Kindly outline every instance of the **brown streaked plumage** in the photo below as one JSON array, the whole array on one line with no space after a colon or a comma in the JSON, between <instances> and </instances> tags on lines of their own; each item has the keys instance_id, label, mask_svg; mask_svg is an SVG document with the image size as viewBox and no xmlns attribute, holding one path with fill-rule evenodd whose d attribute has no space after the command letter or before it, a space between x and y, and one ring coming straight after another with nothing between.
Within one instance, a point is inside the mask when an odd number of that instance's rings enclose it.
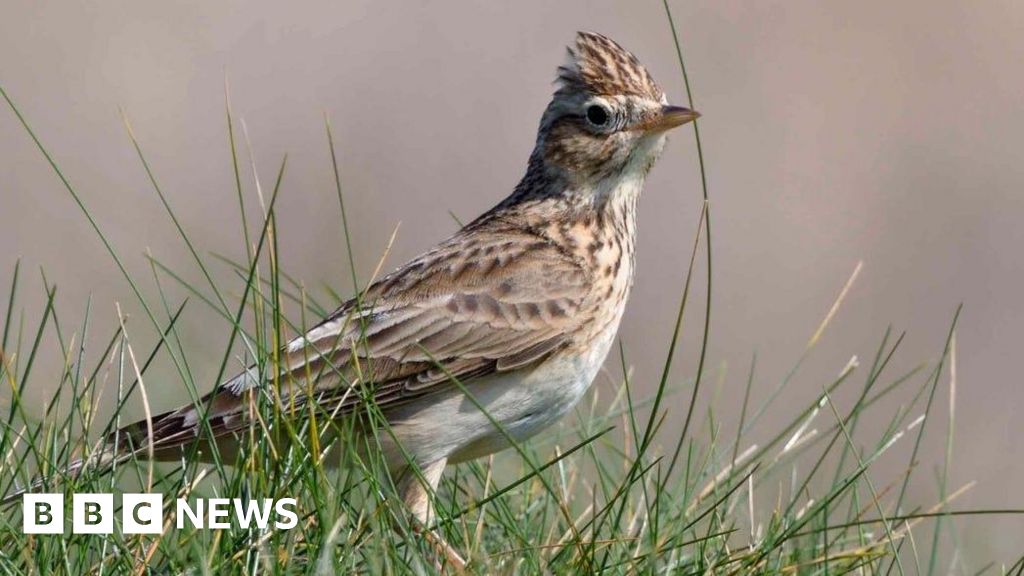
<instances>
[{"instance_id":1,"label":"brown streaked plumage","mask_svg":"<svg viewBox=\"0 0 1024 576\"><path fill-rule=\"evenodd\" d=\"M510 196L447 240L373 284L359 301L349 301L311 330L286 345L278 374L259 374L254 367L224 383L196 405L188 405L153 418L151 431L144 421L121 430L103 453L108 457L154 448L157 458L177 458L181 449L208 435L198 424L204 412L218 446L230 448L235 434L251 426L246 390L280 381L279 398L291 405L313 403L324 413L343 417L365 408L363 389L372 390L372 399L388 421L392 433L382 436L383 449L406 502L424 525L430 521L429 495L447 464L489 454L508 445L508 438L525 441L569 411L590 385L615 336L633 280L637 202L645 177L664 145L666 130L696 119L697 113L667 105L664 93L636 58L609 39L596 33L578 33L566 64L558 68L558 86L542 118L526 174ZM451 378L457 378L475 398L471 403ZM419 468L421 475L408 474L410 464Z\"/></svg>"}]
</instances>

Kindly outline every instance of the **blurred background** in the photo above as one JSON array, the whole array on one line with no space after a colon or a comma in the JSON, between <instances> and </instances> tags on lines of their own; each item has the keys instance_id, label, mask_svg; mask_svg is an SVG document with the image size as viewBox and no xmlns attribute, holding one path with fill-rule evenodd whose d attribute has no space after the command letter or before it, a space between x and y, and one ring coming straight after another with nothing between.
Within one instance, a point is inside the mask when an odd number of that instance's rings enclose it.
<instances>
[{"instance_id":1,"label":"blurred background","mask_svg":"<svg viewBox=\"0 0 1024 576\"><path fill-rule=\"evenodd\" d=\"M748 2L671 1L699 111L711 201L713 305L707 384L698 413L699 435L709 436L702 413L712 397L723 435L732 438L752 356L758 354L751 405L764 401L792 367L859 260L865 265L841 309L782 397L748 438L752 442L814 400L855 354L861 360L860 382L887 327L906 335L888 377L938 359L957 305L965 304L957 330L956 432L950 490L978 481L955 508L1022 508L1024 467L1020 412L1024 396L1019 363L1024 341L1024 226L1024 75L1024 7L1011 1L822 2L807 0ZM578 28L604 32L638 55L676 103L687 102L669 26L659 2L373 2L41 2L7 0L0 23L0 80L52 154L149 298L156 298L145 250L198 285L202 278L151 188L118 114L123 107L170 202L199 249L245 259L225 118L225 77L235 115L244 119L261 181L269 190L283 155L289 159L277 212L283 267L317 294L325 284L349 295L351 284L324 126L325 113L332 121L360 278L369 276L396 226L402 223L385 267L392 268L456 230L452 215L467 221L509 193L521 175L565 48ZM129 329L142 343L156 341L131 291L88 223L8 108L0 113L0 286L9 286L16 259L22 258L25 327L35 327L45 301L39 267L59 288L56 300L68 333L79 325L91 294L96 345L117 325L115 302L135 319ZM675 134L648 182L641 206L638 280L620 334L639 389L653 392L665 357L702 202L693 131ZM958 519L952 539L966 568L1017 560L1024 537L1024 518ZM180 324L195 373L212 384L230 327L194 301ZM948 374L943 374L910 502L926 508L936 501L949 405ZM695 372L702 325L705 271L701 260L673 380L681 384ZM160 362L149 381L156 409L175 407L184 394L176 376L165 386L154 383L171 370ZM876 484L886 486L907 463L906 450L872 472ZM679 429L689 395L689 388L673 402L666 444ZM241 289L231 270L213 263L218 281ZM876 416L883 425L906 398L894 398ZM250 208L256 205L250 169L242 167ZM44 398L47 380L36 376L32 393ZM622 367L611 359L605 392ZM57 345L44 350L59 375ZM166 289L179 301L186 293L168 280Z\"/></svg>"}]
</instances>

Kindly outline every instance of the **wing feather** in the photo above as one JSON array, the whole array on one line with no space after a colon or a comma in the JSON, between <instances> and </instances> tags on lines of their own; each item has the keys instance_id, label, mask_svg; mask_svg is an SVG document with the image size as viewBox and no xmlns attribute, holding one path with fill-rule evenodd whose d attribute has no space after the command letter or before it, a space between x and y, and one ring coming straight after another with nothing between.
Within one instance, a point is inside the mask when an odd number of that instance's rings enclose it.
<instances>
[{"instance_id":1,"label":"wing feather","mask_svg":"<svg viewBox=\"0 0 1024 576\"><path fill-rule=\"evenodd\" d=\"M301 405L312 401L329 413L343 414L355 410L364 403L363 392L352 388L357 383L367 385L375 404L382 410L452 387L451 377L463 381L505 371L518 370L540 362L572 342L582 322L577 313L590 296L591 279L584 265L558 246L525 229L496 222L486 229L471 227L372 285L361 300L373 305L361 308L355 300L349 301L313 329L286 345L280 377L282 401ZM154 418L154 446L161 448L187 443L199 433L199 410L205 410L214 436L235 432L250 425L245 391L263 384L255 368L250 368L205 397L202 402Z\"/></svg>"}]
</instances>

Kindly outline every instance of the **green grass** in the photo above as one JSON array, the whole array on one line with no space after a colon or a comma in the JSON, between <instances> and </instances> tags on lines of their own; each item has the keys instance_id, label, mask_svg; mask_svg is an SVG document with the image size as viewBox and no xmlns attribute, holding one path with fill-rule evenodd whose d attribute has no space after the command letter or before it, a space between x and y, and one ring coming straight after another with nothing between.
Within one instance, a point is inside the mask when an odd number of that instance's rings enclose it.
<instances>
[{"instance_id":1,"label":"green grass","mask_svg":"<svg viewBox=\"0 0 1024 576\"><path fill-rule=\"evenodd\" d=\"M859 271L859 265L789 371L760 405L749 403L757 377L755 356L744 378L743 402L711 400L704 415L695 410L703 398L712 304L704 302L698 367L692 378L679 381L671 370L689 308L691 278L702 254L711 291L711 220L700 138L695 126L704 201L661 377L655 382L602 382L569 420L550 433L492 458L457 466L447 471L436 499L439 533L467 557L476 573L667 573L932 574L946 572L943 533L961 515L1020 514L1015 510L957 510L952 504L965 488L947 485L951 461L956 311L937 349L938 360L901 374L891 368L905 336L885 329L867 368L853 361L796 410L787 388L822 337ZM75 478L60 473L77 457L89 454L96 439L139 415L124 415L128 398L141 397L148 413L147 376L156 358L167 362L178 381L196 399L234 371L238 354L273 374L281 344L339 304L339 294L318 298L285 272L277 248L276 205L286 182L284 159L269 194L243 187L235 119L226 105L229 146L225 166L234 172L245 250L241 261L206 253L194 243L162 190L126 120L127 131L152 186L202 278L198 284L149 254L151 278L134 277L75 190L2 87L0 92L102 241L145 315L130 325L119 315L117 328L92 349L91 303L75 314L82 323L69 327L55 303L56 286L41 278L46 301L38 322L31 325L21 303L27 282L16 265L6 299L0 355L6 417L0 427L0 495L43 475L48 491L105 492L140 489L164 492L168 523L159 536L24 536L18 505L0 511L0 572L7 574L154 573L432 573L438 570L436 550L410 524L375 451L339 447L352 421L339 422L307 408L287 419L267 391L252 394L251 403L262 418L244 436L245 449L236 461L199 465L194 458L156 468L143 458L119 463L112 472L87 471ZM173 497L297 497L301 523L294 530L178 530L172 526ZM938 476L939 500L924 505L911 501L909 492L925 435L946 434L947 451ZM191 348L177 323L187 314L230 328L219 352ZM38 377L39 350L56 346L63 352L63 373L49 400L41 407L24 399L30 387L55 388ZM356 276L341 184L329 122L325 124L355 294L369 282ZM872 468L882 457L904 459L906 472L880 479ZM215 361L219 367L214 381L196 380L192 366ZM792 414L788 422L765 434L762 418L772 412ZM1024 558L1012 566L972 566L991 573L1022 573ZM346 451L340 469L320 465L332 448ZM948 396L948 430L930 422ZM887 419L885 430L866 430L858 424L866 417ZM731 431L719 423L718 413L740 414ZM226 267L235 280L218 283L214 267ZM262 217L254 223L246 220L254 200ZM159 342L149 350L138 347L156 334ZM617 358L628 376L628 361L621 348ZM296 304L301 312L292 319L283 310ZM655 389L650 397L636 397L637 388ZM380 421L372 407L365 417ZM113 406L111 418L97 416ZM184 290L186 300L169 296Z\"/></svg>"}]
</instances>

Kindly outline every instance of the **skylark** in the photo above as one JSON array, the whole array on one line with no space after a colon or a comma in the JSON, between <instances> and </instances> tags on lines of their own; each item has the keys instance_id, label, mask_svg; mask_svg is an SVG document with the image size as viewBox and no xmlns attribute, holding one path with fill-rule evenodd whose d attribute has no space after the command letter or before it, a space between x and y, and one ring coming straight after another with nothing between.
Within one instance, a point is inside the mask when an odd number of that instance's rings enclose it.
<instances>
[{"instance_id":1,"label":"skylark","mask_svg":"<svg viewBox=\"0 0 1024 576\"><path fill-rule=\"evenodd\" d=\"M431 519L430 497L447 465L487 455L534 436L560 419L580 400L594 379L612 345L633 282L637 204L645 178L666 143L666 131L698 118L694 110L668 105L665 94L635 57L604 35L579 32L565 64L557 69L557 88L542 117L526 174L508 197L440 244L371 285L359 300L351 300L284 348L277 378L252 368L224 383L200 401L126 427L104 451L109 455L148 454L151 446L157 459L180 459L180 448L214 437L219 450L238 449L237 435L252 425L246 391L279 382L276 396L284 403L316 404L319 411L340 418L358 412L371 400L387 420L391 433L379 435L387 463L406 505L425 526Z\"/></svg>"}]
</instances>

